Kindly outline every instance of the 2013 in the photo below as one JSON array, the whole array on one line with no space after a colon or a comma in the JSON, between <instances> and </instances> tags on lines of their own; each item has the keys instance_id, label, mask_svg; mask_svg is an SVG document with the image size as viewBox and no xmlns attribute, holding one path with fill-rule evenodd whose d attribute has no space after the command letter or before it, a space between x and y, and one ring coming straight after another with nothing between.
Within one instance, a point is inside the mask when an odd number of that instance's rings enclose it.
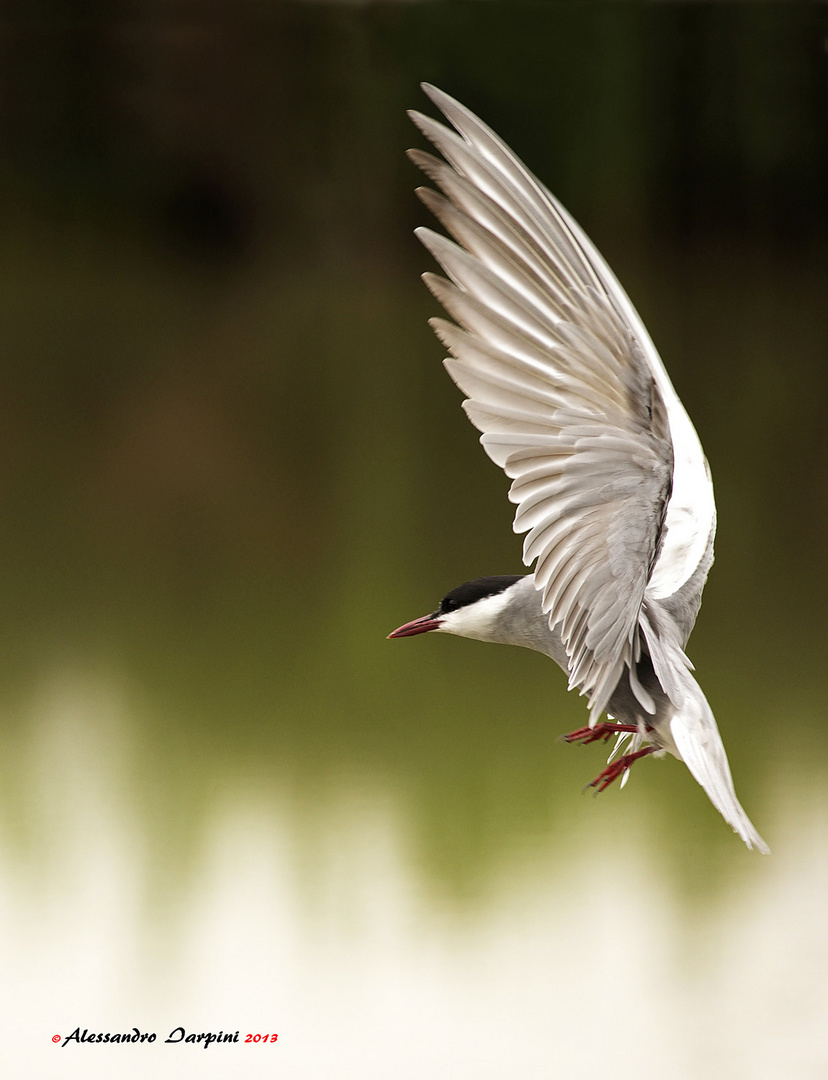
<instances>
[{"instance_id":1,"label":"2013","mask_svg":"<svg viewBox=\"0 0 828 1080\"><path fill-rule=\"evenodd\" d=\"M245 1043L258 1043L260 1042L265 1043L269 1042L274 1043L278 1040L278 1034L275 1033L271 1034L246 1034Z\"/></svg>"}]
</instances>

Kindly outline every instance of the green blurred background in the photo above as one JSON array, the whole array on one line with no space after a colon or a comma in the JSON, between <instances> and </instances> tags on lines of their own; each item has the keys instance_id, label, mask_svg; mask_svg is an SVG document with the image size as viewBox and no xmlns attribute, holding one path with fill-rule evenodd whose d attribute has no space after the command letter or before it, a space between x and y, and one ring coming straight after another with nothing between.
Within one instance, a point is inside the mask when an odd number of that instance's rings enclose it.
<instances>
[{"instance_id":1,"label":"green blurred background","mask_svg":"<svg viewBox=\"0 0 828 1080\"><path fill-rule=\"evenodd\" d=\"M89 3L68 20L60 3L10 4L0 25L0 597L0 924L7 956L2 991L12 1023L14 1075L99 1077L120 1076L451 1077L587 1077L610 1058L615 1076L823 1077L828 1064L825 903L828 875L824 732L828 407L828 139L828 9L818 4L233 3ZM558 670L541 656L446 638L386 642L385 635L468 577L522 570L503 477L478 448L426 321L437 308L416 276L431 265L411 231L427 220L404 149L423 143L404 110L429 110L421 79L453 93L497 130L589 231L639 308L698 430L714 472L719 510L717 559L689 651L721 727L743 804L775 852L768 860L746 852L677 761L641 764L624 792L581 798L604 758L557 740L586 716ZM165 1034L179 1023L191 1030L279 1031L277 1046L184 1051L182 1047L52 1047L52 1033L137 1027Z\"/></svg>"}]
</instances>

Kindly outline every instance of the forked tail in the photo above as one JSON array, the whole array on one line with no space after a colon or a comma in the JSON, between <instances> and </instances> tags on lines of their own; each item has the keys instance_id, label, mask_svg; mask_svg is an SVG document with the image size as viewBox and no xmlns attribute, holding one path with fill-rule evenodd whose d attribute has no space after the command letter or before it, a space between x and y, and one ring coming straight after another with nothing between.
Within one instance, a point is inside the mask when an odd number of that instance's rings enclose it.
<instances>
[{"instance_id":1,"label":"forked tail","mask_svg":"<svg viewBox=\"0 0 828 1080\"><path fill-rule=\"evenodd\" d=\"M749 847L768 855L771 850L758 833L739 802L736 795L726 754L712 711L702 691L691 674L687 672L683 681L686 691L682 708L670 719L670 731L680 756L719 812Z\"/></svg>"}]
</instances>

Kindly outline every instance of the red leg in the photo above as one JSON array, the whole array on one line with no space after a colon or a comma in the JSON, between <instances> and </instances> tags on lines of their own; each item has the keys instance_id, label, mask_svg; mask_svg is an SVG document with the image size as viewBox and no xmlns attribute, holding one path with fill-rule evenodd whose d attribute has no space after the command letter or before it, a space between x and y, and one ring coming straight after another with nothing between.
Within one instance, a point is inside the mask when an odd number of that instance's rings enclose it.
<instances>
[{"instance_id":1,"label":"red leg","mask_svg":"<svg viewBox=\"0 0 828 1080\"><path fill-rule=\"evenodd\" d=\"M654 745L649 745L636 752L622 756L609 764L588 786L596 789L596 794L603 791L615 780L628 770L635 761L654 752L658 748Z\"/></svg>"},{"instance_id":2,"label":"red leg","mask_svg":"<svg viewBox=\"0 0 828 1080\"><path fill-rule=\"evenodd\" d=\"M639 731L638 726L604 721L596 724L592 727L585 727L562 736L567 743L579 742L586 745L599 740L607 741L613 736L623 733L630 733L635 734Z\"/></svg>"}]
</instances>

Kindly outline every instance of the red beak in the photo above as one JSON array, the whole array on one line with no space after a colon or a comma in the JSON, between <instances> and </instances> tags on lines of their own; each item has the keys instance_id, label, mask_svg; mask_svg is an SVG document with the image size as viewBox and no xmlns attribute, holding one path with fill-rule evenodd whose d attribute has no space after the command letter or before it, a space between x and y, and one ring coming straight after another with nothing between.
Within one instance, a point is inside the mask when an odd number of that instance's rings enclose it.
<instances>
[{"instance_id":1,"label":"red beak","mask_svg":"<svg viewBox=\"0 0 828 1080\"><path fill-rule=\"evenodd\" d=\"M439 620L432 615L428 615L407 623L398 628L388 635L388 639L398 638L420 634L437 629L440 625Z\"/></svg>"}]
</instances>

